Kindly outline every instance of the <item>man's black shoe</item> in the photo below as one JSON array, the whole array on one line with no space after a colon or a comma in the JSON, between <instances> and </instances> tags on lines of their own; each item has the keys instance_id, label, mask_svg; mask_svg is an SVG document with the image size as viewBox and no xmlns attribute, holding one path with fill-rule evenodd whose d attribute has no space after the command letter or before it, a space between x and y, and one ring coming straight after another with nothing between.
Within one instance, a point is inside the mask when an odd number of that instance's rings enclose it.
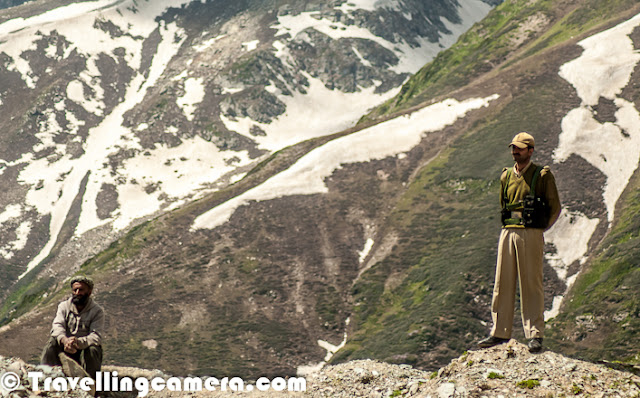
<instances>
[{"instance_id":1,"label":"man's black shoe","mask_svg":"<svg viewBox=\"0 0 640 398\"><path fill-rule=\"evenodd\" d=\"M529 352L534 353L540 352L542 349L542 343L543 339L541 338L533 338L529 340L528 346Z\"/></svg>"},{"instance_id":2,"label":"man's black shoe","mask_svg":"<svg viewBox=\"0 0 640 398\"><path fill-rule=\"evenodd\" d=\"M510 340L505 338L500 338L492 336L489 336L489 337L482 340L478 342L478 346L481 348L487 348L502 344Z\"/></svg>"}]
</instances>

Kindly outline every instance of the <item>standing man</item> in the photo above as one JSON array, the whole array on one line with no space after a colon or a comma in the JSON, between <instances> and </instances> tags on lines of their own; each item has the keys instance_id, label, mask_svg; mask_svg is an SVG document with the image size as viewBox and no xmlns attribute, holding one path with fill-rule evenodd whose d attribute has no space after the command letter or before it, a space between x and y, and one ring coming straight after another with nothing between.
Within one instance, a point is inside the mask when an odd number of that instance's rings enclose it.
<instances>
[{"instance_id":1,"label":"standing man","mask_svg":"<svg viewBox=\"0 0 640 398\"><path fill-rule=\"evenodd\" d=\"M104 326L104 310L90 298L94 285L93 281L89 278L84 276L76 276L71 279L70 284L72 292L72 297L60 303L53 321L50 338L43 351L41 363L47 365L76 365L67 360L70 358L80 365L92 377L96 378L96 372L100 371L102 360L102 347L101 342Z\"/></svg>"},{"instance_id":2,"label":"standing man","mask_svg":"<svg viewBox=\"0 0 640 398\"><path fill-rule=\"evenodd\" d=\"M512 168L505 168L501 176L501 197L503 227L499 240L495 281L492 302L492 311L493 327L489 336L478 343L481 348L491 347L508 341L511 336L514 313L516 278L519 282L522 320L525 336L528 340L529 352L539 352L542 348L544 325L543 256L544 252L544 241L543 232L554 224L560 214L561 206L554 177L548 166L542 167L531 162L535 144L534 138L530 134L523 132L516 135L509 145L515 164Z\"/></svg>"}]
</instances>

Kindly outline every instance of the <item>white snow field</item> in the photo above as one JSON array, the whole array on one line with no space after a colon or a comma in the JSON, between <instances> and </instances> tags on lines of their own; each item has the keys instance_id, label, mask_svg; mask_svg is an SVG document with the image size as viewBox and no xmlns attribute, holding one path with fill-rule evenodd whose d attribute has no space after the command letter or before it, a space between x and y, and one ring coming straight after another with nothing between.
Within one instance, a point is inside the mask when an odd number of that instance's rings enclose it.
<instances>
[{"instance_id":1,"label":"white snow field","mask_svg":"<svg viewBox=\"0 0 640 398\"><path fill-rule=\"evenodd\" d=\"M609 223L613 220L616 203L638 166L640 158L640 114L632 103L620 97L622 90L628 85L633 71L640 60L640 54L634 47L629 34L640 25L640 13L629 20L579 42L584 51L579 57L563 65L560 69L559 75L574 86L582 102L580 106L570 111L562 121L558 147L554 151L553 158L556 163L564 162L573 154L580 156L602 172L607 178L603 193L603 198L608 214ZM557 253L546 258L556 270L560 278L566 280L569 288L576 277L567 279L567 268L575 261L585 262L588 243L599 223L599 219L590 219L577 211L562 215L556 225L546 233L547 240L556 247ZM618 109L615 114L616 122L601 123L596 120L593 108L601 98L612 101ZM545 313L545 318L549 319L557 315L563 297L557 297L551 310Z\"/></svg>"},{"instance_id":2,"label":"white snow field","mask_svg":"<svg viewBox=\"0 0 640 398\"><path fill-rule=\"evenodd\" d=\"M204 213L195 220L192 229L211 229L226 223L237 208L252 201L262 201L292 195L308 195L328 192L324 180L344 164L363 162L401 155L418 145L425 133L441 130L472 110L487 106L499 96L494 95L484 98L475 98L460 102L450 99L434 104L408 115L399 117L335 140L315 149L304 156L288 169L276 175L260 185Z\"/></svg>"}]
</instances>

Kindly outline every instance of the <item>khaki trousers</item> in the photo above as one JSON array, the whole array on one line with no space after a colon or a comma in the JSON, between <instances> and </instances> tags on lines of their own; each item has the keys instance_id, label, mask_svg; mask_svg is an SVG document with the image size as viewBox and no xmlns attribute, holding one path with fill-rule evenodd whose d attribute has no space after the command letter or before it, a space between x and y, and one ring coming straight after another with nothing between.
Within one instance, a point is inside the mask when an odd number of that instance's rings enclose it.
<instances>
[{"instance_id":1,"label":"khaki trousers","mask_svg":"<svg viewBox=\"0 0 640 398\"><path fill-rule=\"evenodd\" d=\"M544 326L543 255L544 251L543 229L525 228L503 228L500 237L498 249L496 272L492 303L492 309L493 327L490 335L501 338L510 338L512 330L516 287L516 277L519 281L522 322L526 339L543 338Z\"/></svg>"}]
</instances>

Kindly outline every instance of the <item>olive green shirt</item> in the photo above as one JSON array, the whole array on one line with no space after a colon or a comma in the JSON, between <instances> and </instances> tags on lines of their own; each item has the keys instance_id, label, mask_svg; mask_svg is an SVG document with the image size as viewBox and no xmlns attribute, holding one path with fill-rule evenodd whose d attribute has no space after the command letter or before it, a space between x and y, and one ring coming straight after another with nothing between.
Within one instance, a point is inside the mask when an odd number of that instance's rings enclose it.
<instances>
[{"instance_id":1,"label":"olive green shirt","mask_svg":"<svg viewBox=\"0 0 640 398\"><path fill-rule=\"evenodd\" d=\"M516 171L515 165L510 173L508 173L509 168L504 169L500 179L501 183L500 201L501 207L505 207L504 198L505 186L507 187L506 193L508 204L518 203L522 204L524 199L530 192L530 186L536 170L538 166L533 163L529 163L520 175ZM548 166L545 166L541 171L540 175L537 180L535 190L536 195L544 198L549 206L550 210L550 217L549 222L545 229L549 229L558 219L561 209L561 205L554 177ZM524 228L524 225L507 225L502 228ZM507 174L511 174L508 182L507 179Z\"/></svg>"}]
</instances>

